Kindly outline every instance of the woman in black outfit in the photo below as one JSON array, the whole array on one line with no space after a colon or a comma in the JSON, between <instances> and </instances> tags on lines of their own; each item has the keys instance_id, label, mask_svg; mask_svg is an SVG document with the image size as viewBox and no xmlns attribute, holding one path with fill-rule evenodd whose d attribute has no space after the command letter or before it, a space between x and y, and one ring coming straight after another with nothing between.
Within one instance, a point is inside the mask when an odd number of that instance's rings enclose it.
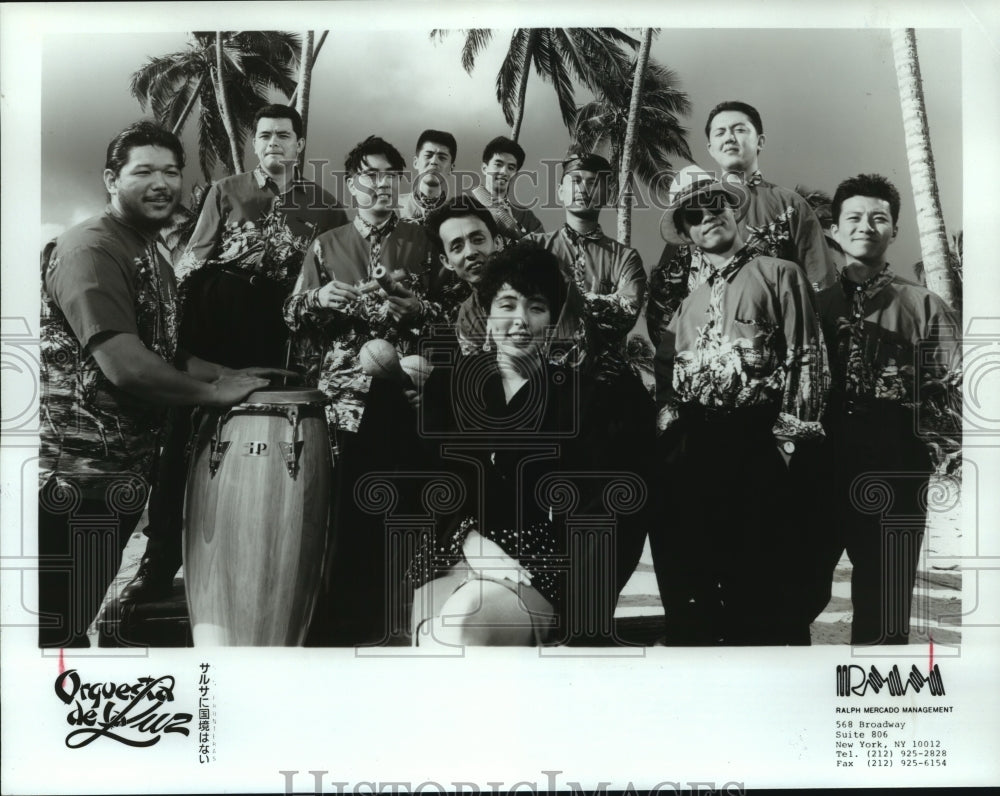
<instances>
[{"instance_id":1,"label":"woman in black outfit","mask_svg":"<svg viewBox=\"0 0 1000 796\"><path fill-rule=\"evenodd\" d=\"M407 576L415 587L412 627L414 643L525 645L585 640L606 643L613 635L611 619L617 595L636 564L620 566L643 542L634 520L625 540L616 525L617 517L639 513L645 503L645 469L653 437L654 405L637 380L598 385L581 372L548 362L547 355L552 330L569 289L554 256L533 243L520 243L492 256L480 287L481 300L491 310L483 353L459 358L451 368L436 367L425 385L421 401L421 432L432 468L460 474L467 491L461 509L438 523L437 537L420 546ZM580 517L606 518L604 522L579 523Z\"/></svg>"}]
</instances>

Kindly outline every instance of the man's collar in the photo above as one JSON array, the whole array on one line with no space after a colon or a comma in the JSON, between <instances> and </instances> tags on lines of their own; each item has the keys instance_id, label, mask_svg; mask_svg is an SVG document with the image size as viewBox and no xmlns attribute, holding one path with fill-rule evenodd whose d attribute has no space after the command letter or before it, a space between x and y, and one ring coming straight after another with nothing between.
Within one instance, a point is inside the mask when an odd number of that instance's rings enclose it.
<instances>
[{"instance_id":1,"label":"man's collar","mask_svg":"<svg viewBox=\"0 0 1000 796\"><path fill-rule=\"evenodd\" d=\"M894 275L887 262L881 270L859 283L849 277L846 267L840 270L840 280L845 293L850 296L860 293L867 298L872 298L886 286L893 281Z\"/></svg>"},{"instance_id":2,"label":"man's collar","mask_svg":"<svg viewBox=\"0 0 1000 796\"><path fill-rule=\"evenodd\" d=\"M720 266L714 265L702 251L702 261L705 267L708 268L713 275L721 276L725 281L730 282L741 269L745 265L757 256L758 252L750 246L744 245L741 249Z\"/></svg>"},{"instance_id":3,"label":"man's collar","mask_svg":"<svg viewBox=\"0 0 1000 796\"><path fill-rule=\"evenodd\" d=\"M271 176L258 164L254 169L253 174L259 188L263 189L267 187L271 188L275 193L280 193L277 184ZM285 192L286 193L300 187L306 182L302 176L301 172L297 164L293 166L293 174L292 179Z\"/></svg>"},{"instance_id":4,"label":"man's collar","mask_svg":"<svg viewBox=\"0 0 1000 796\"><path fill-rule=\"evenodd\" d=\"M372 233L382 231L397 218L394 210L381 224L373 224L367 221L358 213L354 219L354 224L355 228L363 238L368 238Z\"/></svg>"},{"instance_id":5,"label":"man's collar","mask_svg":"<svg viewBox=\"0 0 1000 796\"><path fill-rule=\"evenodd\" d=\"M740 183L749 187L755 187L765 182L762 173L759 168L748 174L746 172L734 171L730 171L724 172L724 177L731 175Z\"/></svg>"},{"instance_id":6,"label":"man's collar","mask_svg":"<svg viewBox=\"0 0 1000 796\"><path fill-rule=\"evenodd\" d=\"M572 228L568 222L564 222L562 229L563 233L570 241L575 243L580 240L592 240L596 241L601 240L606 236L598 223L593 229L587 232L580 232Z\"/></svg>"},{"instance_id":7,"label":"man's collar","mask_svg":"<svg viewBox=\"0 0 1000 796\"><path fill-rule=\"evenodd\" d=\"M154 243L161 240L162 228L151 230L140 227L125 219L116 209L110 201L106 206L105 210L105 214L114 221L124 227L134 232L147 242Z\"/></svg>"}]
</instances>

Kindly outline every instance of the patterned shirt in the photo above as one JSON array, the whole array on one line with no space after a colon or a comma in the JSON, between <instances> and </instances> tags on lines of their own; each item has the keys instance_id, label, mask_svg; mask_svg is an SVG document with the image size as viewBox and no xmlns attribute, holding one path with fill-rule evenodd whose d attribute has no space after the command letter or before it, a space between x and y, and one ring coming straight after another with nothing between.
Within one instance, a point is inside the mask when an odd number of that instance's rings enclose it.
<instances>
[{"instance_id":1,"label":"patterned shirt","mask_svg":"<svg viewBox=\"0 0 1000 796\"><path fill-rule=\"evenodd\" d=\"M428 273L424 267L428 243L421 226L410 223L397 223L394 216L378 232L389 230L380 244L379 262L422 301L422 312L416 319L395 321L389 312L389 304L383 292L371 290L342 311L321 307L317 298L320 288L334 279L359 287L372 281L371 230L358 216L354 222L326 232L317 238L307 255L293 293L284 304L285 321L293 332L296 361L305 371L306 383L315 384L332 399L327 411L330 428L358 432L372 378L363 372L358 357L361 347L370 339L383 338L394 344L400 356L417 352L416 342L430 327L443 321L440 304L427 300Z\"/></svg>"},{"instance_id":2,"label":"patterned shirt","mask_svg":"<svg viewBox=\"0 0 1000 796\"><path fill-rule=\"evenodd\" d=\"M528 236L555 254L571 287L558 325L560 330L571 329L581 351L591 358L589 366L598 379L612 377L627 366L626 336L636 323L645 296L646 275L638 252L603 234L599 226L589 233L581 234L564 225L552 233L540 233Z\"/></svg>"},{"instance_id":3,"label":"patterned shirt","mask_svg":"<svg viewBox=\"0 0 1000 796\"><path fill-rule=\"evenodd\" d=\"M99 368L87 346L98 336L110 332L136 335L147 348L171 363L175 358L177 337L176 288L172 269L157 248L157 239L125 223L108 208L105 213L75 226L47 246L42 257L41 332L41 429L40 478L43 483L52 476L71 481L87 494L99 494L111 474L132 473L146 480L151 474L159 435L166 411L116 388Z\"/></svg>"},{"instance_id":4,"label":"patterned shirt","mask_svg":"<svg viewBox=\"0 0 1000 796\"><path fill-rule=\"evenodd\" d=\"M543 226L535 214L529 209L513 205L506 197L499 199L495 198L484 186L477 186L469 194L475 202L490 212L498 227L504 245L510 245L531 234L544 232Z\"/></svg>"},{"instance_id":5,"label":"patterned shirt","mask_svg":"<svg viewBox=\"0 0 1000 796\"><path fill-rule=\"evenodd\" d=\"M921 408L921 430L956 434L961 426L961 368L958 318L937 295L920 285L900 277L887 267L861 284L854 282L842 271L838 284L817 293L817 306L829 347L834 370L833 394L841 411L851 411L856 405L890 401L912 410Z\"/></svg>"},{"instance_id":6,"label":"patterned shirt","mask_svg":"<svg viewBox=\"0 0 1000 796\"><path fill-rule=\"evenodd\" d=\"M347 223L348 217L334 197L315 184L296 175L289 189L283 195L264 170L259 166L251 172L239 174L219 180L210 189L188 247L177 263L177 276L183 294L186 282L193 273L206 266L233 268L270 279L291 289L297 279L307 247L318 234Z\"/></svg>"},{"instance_id":7,"label":"patterned shirt","mask_svg":"<svg viewBox=\"0 0 1000 796\"><path fill-rule=\"evenodd\" d=\"M660 431L672 425L682 405L691 403L722 411L771 404L779 408L775 434L794 439L814 439L824 435L819 422L829 388L829 363L810 289L796 264L759 254L745 246L723 267L715 271L681 303L659 345L655 360Z\"/></svg>"},{"instance_id":8,"label":"patterned shirt","mask_svg":"<svg viewBox=\"0 0 1000 796\"><path fill-rule=\"evenodd\" d=\"M745 214L738 220L738 227L745 244L761 254L794 262L800 265L815 291L834 284L836 276L836 259L826 244L823 229L808 202L795 192L766 182L758 170L743 184L750 199ZM646 315L650 339L657 345L681 301L708 278L705 261L696 247L668 243L649 276L649 293Z\"/></svg>"}]
</instances>

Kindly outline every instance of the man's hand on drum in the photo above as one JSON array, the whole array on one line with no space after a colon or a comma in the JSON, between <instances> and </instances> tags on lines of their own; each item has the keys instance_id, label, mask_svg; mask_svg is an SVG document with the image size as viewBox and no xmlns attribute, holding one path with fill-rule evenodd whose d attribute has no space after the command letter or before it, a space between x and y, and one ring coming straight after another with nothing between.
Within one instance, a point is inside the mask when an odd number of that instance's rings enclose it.
<instances>
[{"instance_id":1,"label":"man's hand on drum","mask_svg":"<svg viewBox=\"0 0 1000 796\"><path fill-rule=\"evenodd\" d=\"M356 287L338 280L334 280L321 287L317 295L317 299L321 307L342 312L346 312L351 304L361 297L361 291Z\"/></svg>"},{"instance_id":2,"label":"man's hand on drum","mask_svg":"<svg viewBox=\"0 0 1000 796\"><path fill-rule=\"evenodd\" d=\"M248 368L236 369L224 368L221 375L226 376L238 376L236 375L250 376L274 380L279 378L296 380L301 378L301 374L294 371L279 368L267 367L246 367Z\"/></svg>"},{"instance_id":3,"label":"man's hand on drum","mask_svg":"<svg viewBox=\"0 0 1000 796\"><path fill-rule=\"evenodd\" d=\"M493 579L504 579L525 585L531 586L531 574L515 559L510 556L496 543L484 537L475 531L471 531L464 540L462 549L463 555L470 568L475 571L482 577Z\"/></svg>"},{"instance_id":4,"label":"man's hand on drum","mask_svg":"<svg viewBox=\"0 0 1000 796\"><path fill-rule=\"evenodd\" d=\"M205 405L225 407L234 405L244 400L250 393L267 387L270 383L268 379L239 372L222 375L211 383L212 395L210 400Z\"/></svg>"}]
</instances>

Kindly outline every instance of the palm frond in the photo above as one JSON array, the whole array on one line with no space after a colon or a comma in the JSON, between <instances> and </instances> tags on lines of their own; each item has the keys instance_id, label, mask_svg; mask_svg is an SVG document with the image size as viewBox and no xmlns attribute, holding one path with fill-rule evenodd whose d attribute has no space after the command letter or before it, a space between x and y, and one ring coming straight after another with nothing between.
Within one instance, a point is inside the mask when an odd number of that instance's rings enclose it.
<instances>
[{"instance_id":1,"label":"palm frond","mask_svg":"<svg viewBox=\"0 0 1000 796\"><path fill-rule=\"evenodd\" d=\"M466 31L466 38L462 49L461 60L462 65L466 72L471 74L474 67L476 58L488 45L492 39L494 32L490 29L470 29Z\"/></svg>"}]
</instances>

